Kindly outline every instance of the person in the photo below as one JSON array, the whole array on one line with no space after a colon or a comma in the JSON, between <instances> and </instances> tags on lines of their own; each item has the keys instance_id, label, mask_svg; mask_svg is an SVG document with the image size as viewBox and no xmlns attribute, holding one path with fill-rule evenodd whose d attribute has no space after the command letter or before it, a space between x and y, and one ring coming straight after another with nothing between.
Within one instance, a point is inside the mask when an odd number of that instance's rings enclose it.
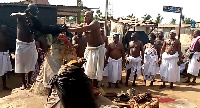
<instances>
[{"instance_id":1,"label":"person","mask_svg":"<svg viewBox=\"0 0 200 108\"><path fill-rule=\"evenodd\" d=\"M31 77L33 70L34 72L36 61L37 63L38 54L36 48L34 37L35 33L38 31L42 33L43 34L55 34L53 35L60 33L64 31L66 31L66 27L52 26L43 26L40 22L37 17L38 11L39 13L37 6L33 4L29 4L27 8L24 13L13 13L10 15L17 18L17 33L16 46L15 57L16 55L15 64L15 73L19 73L22 74L22 88L20 89L25 89L30 86L31 82ZM26 82L25 78L25 74L28 73L28 79Z\"/></svg>"},{"instance_id":2,"label":"person","mask_svg":"<svg viewBox=\"0 0 200 108\"><path fill-rule=\"evenodd\" d=\"M77 57L81 57L80 58L84 57L84 55L85 49L87 45L86 39L83 35L82 37L82 32L78 32L77 35L72 38L72 42L73 46L77 49L76 50Z\"/></svg>"},{"instance_id":3,"label":"person","mask_svg":"<svg viewBox=\"0 0 200 108\"><path fill-rule=\"evenodd\" d=\"M187 81L184 83L190 83L190 80L192 76L194 76L193 81L192 80L191 84L195 84L196 82L196 77L198 76L200 67L200 30L195 30L194 33L194 39L191 45L190 49L191 53L189 59L188 70L187 68L188 77Z\"/></svg>"},{"instance_id":4,"label":"person","mask_svg":"<svg viewBox=\"0 0 200 108\"><path fill-rule=\"evenodd\" d=\"M156 74L159 70L158 65L158 56L160 51L159 50L158 44L157 46L155 43L156 36L153 34L151 34L149 38L150 43L145 44L144 47L144 72L143 70L144 74L144 81L146 86L146 80L147 80L151 81L150 86L153 86L153 84Z\"/></svg>"},{"instance_id":5,"label":"person","mask_svg":"<svg viewBox=\"0 0 200 108\"><path fill-rule=\"evenodd\" d=\"M125 53L123 44L119 42L119 35L115 34L114 33L113 38L114 42L110 43L107 48L106 59L106 63L104 63L108 65L108 88L110 88L112 83L113 83L117 84L114 86L117 88L119 88L118 84L121 79L122 73L122 69L125 65Z\"/></svg>"},{"instance_id":6,"label":"person","mask_svg":"<svg viewBox=\"0 0 200 108\"><path fill-rule=\"evenodd\" d=\"M103 77L103 71L105 58L105 45L101 35L100 29L100 25L98 21L93 20L93 15L91 11L87 11L84 15L84 19L85 23L80 25L80 26L73 28L68 28L68 31L71 32L85 32L87 42L87 46L84 55L84 57L87 61L84 67L85 67L85 72L88 77L92 80L92 83L93 87L97 87L98 85L98 81L101 81Z\"/></svg>"},{"instance_id":7,"label":"person","mask_svg":"<svg viewBox=\"0 0 200 108\"><path fill-rule=\"evenodd\" d=\"M11 89L7 87L6 82L6 74L8 71L12 71L12 67L11 63L10 58L8 47L8 38L7 29L5 25L1 25L0 28L0 75L2 78L3 86L3 90L9 90Z\"/></svg>"},{"instance_id":8,"label":"person","mask_svg":"<svg viewBox=\"0 0 200 108\"><path fill-rule=\"evenodd\" d=\"M173 86L174 81L175 82L179 82L180 80L180 64L182 60L181 49L181 45L180 41L175 38L176 34L176 32L175 30L171 30L170 33L170 38L164 41L163 46L162 45L159 61L160 67L160 71L161 79L163 83L164 84L160 86L160 90L161 89L166 87L165 82L169 82L170 83L170 87L172 90Z\"/></svg>"},{"instance_id":9,"label":"person","mask_svg":"<svg viewBox=\"0 0 200 108\"><path fill-rule=\"evenodd\" d=\"M139 77L139 76L141 73L141 61L143 64L144 53L143 48L143 44L142 42L138 40L138 35L136 32L132 33L131 37L131 41L129 42L128 53L127 61L126 70L127 70L126 79L125 86L128 86L128 82L130 75L132 80L133 78L133 81L132 86L136 86L135 82L137 77Z\"/></svg>"}]
</instances>

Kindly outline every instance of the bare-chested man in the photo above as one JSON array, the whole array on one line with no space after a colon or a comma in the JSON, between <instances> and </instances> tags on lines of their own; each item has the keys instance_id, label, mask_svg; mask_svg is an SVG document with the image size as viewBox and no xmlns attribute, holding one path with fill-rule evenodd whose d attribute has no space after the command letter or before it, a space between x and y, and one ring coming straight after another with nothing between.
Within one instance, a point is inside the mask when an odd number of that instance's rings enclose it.
<instances>
[{"instance_id":1,"label":"bare-chested man","mask_svg":"<svg viewBox=\"0 0 200 108\"><path fill-rule=\"evenodd\" d=\"M55 34L63 32L61 31L66 31L66 29L63 29L58 27L46 26L42 26L42 25L38 19L37 16L38 11L39 13L37 6L31 3L25 11L25 13L13 13L10 15L17 18L17 36L16 45L15 58L16 56L15 63L15 72L18 73L22 74L22 82L23 84L21 89L24 89L28 87L26 86L30 86L31 82L31 75L33 70L34 72L36 62L38 57L38 53L37 52L35 43L34 36L37 31L42 32L40 33L45 34L55 33ZM25 74L28 73L28 81L25 80Z\"/></svg>"},{"instance_id":2,"label":"bare-chested man","mask_svg":"<svg viewBox=\"0 0 200 108\"><path fill-rule=\"evenodd\" d=\"M125 65L125 53L123 44L119 42L119 35L115 34L114 36L113 34L113 38L114 42L109 44L107 48L106 59L105 64L108 64L108 88L110 88L112 83L113 83L117 84L115 86L117 89L119 86L118 87L119 82L121 79L122 74L122 70Z\"/></svg>"},{"instance_id":3,"label":"bare-chested man","mask_svg":"<svg viewBox=\"0 0 200 108\"><path fill-rule=\"evenodd\" d=\"M182 59L181 50L181 45L180 41L175 38L176 34L176 32L175 30L171 30L170 33L170 38L164 41L163 45L161 49L160 57L159 59L160 69L161 80L163 81L163 85L160 86L160 88L164 88L166 87L165 82L169 82L170 83L170 87L172 90L173 86L173 82L179 82L180 80L180 69L179 67Z\"/></svg>"},{"instance_id":4,"label":"bare-chested man","mask_svg":"<svg viewBox=\"0 0 200 108\"><path fill-rule=\"evenodd\" d=\"M194 39L191 45L190 49L191 53L189 57L189 62L187 71L188 75L188 78L186 82L184 83L190 83L190 82L191 76L194 76L193 81L191 83L194 84L196 83L196 77L198 76L200 67L200 30L195 30L194 33Z\"/></svg>"},{"instance_id":5,"label":"bare-chested man","mask_svg":"<svg viewBox=\"0 0 200 108\"><path fill-rule=\"evenodd\" d=\"M10 90L6 85L6 75L7 71L11 71L12 69L10 58L8 47L8 39L7 30L5 25L1 25L0 28L0 75L2 78L3 86L3 90Z\"/></svg>"},{"instance_id":6,"label":"bare-chested man","mask_svg":"<svg viewBox=\"0 0 200 108\"><path fill-rule=\"evenodd\" d=\"M72 42L73 46L77 49L76 50L77 57L81 57L80 58L84 57L84 53L87 45L86 39L83 35L82 37L82 32L78 32L78 34L72 38Z\"/></svg>"},{"instance_id":7,"label":"bare-chested man","mask_svg":"<svg viewBox=\"0 0 200 108\"><path fill-rule=\"evenodd\" d=\"M139 76L141 73L141 61L143 64L144 53L143 48L143 44L142 42L138 40L138 35L135 31L134 33L132 33L131 37L131 41L129 43L128 52L127 63L128 63L126 67L127 72L125 86L128 86L128 81L130 76L131 76L131 80L133 80L133 82L132 86L136 86L135 82L137 77L139 77Z\"/></svg>"},{"instance_id":8,"label":"bare-chested man","mask_svg":"<svg viewBox=\"0 0 200 108\"><path fill-rule=\"evenodd\" d=\"M80 25L79 27L73 28L69 28L68 31L73 32L85 32L87 42L87 46L85 52L84 57L87 61L85 68L85 72L87 76L91 79L94 87L97 87L98 85L98 81L101 81L103 77L103 71L105 58L105 45L101 35L100 29L100 25L98 21L94 21L92 12L88 11L84 14L84 18L85 24Z\"/></svg>"}]
</instances>

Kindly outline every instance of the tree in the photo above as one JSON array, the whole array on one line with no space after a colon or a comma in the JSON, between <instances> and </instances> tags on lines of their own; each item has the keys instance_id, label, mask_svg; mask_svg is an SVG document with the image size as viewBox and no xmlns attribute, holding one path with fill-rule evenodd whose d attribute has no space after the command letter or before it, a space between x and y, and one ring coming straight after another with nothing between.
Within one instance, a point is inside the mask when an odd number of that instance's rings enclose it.
<instances>
[{"instance_id":1,"label":"tree","mask_svg":"<svg viewBox=\"0 0 200 108\"><path fill-rule=\"evenodd\" d=\"M159 24L161 23L164 18L159 14L158 15L156 18L156 23Z\"/></svg>"},{"instance_id":2,"label":"tree","mask_svg":"<svg viewBox=\"0 0 200 108\"><path fill-rule=\"evenodd\" d=\"M171 19L170 24L176 24L176 19L172 18L172 21Z\"/></svg>"},{"instance_id":3,"label":"tree","mask_svg":"<svg viewBox=\"0 0 200 108\"><path fill-rule=\"evenodd\" d=\"M132 12L132 14L127 16L127 18L131 18L129 19L135 18L135 16L133 14Z\"/></svg>"},{"instance_id":4,"label":"tree","mask_svg":"<svg viewBox=\"0 0 200 108\"><path fill-rule=\"evenodd\" d=\"M144 21L149 20L152 18L151 15L147 14L145 14L143 18L142 16L143 20L146 20Z\"/></svg>"},{"instance_id":5,"label":"tree","mask_svg":"<svg viewBox=\"0 0 200 108\"><path fill-rule=\"evenodd\" d=\"M100 10L96 10L96 16L95 14L94 19L99 21L99 20L103 19L101 18L102 12Z\"/></svg>"},{"instance_id":6,"label":"tree","mask_svg":"<svg viewBox=\"0 0 200 108\"><path fill-rule=\"evenodd\" d=\"M195 21L193 19L185 17L186 16L182 15L181 18L183 24L189 24L193 21Z\"/></svg>"}]
</instances>

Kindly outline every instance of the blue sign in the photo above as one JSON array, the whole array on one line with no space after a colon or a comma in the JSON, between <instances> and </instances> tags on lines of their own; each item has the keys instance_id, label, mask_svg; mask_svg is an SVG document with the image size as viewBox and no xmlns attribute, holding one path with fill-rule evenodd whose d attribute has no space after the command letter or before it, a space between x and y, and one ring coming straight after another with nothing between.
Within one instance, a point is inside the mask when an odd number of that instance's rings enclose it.
<instances>
[{"instance_id":1,"label":"blue sign","mask_svg":"<svg viewBox=\"0 0 200 108\"><path fill-rule=\"evenodd\" d=\"M180 7L167 6L163 6L163 11L168 12L181 13L182 8Z\"/></svg>"},{"instance_id":2,"label":"blue sign","mask_svg":"<svg viewBox=\"0 0 200 108\"><path fill-rule=\"evenodd\" d=\"M191 26L189 27L193 28L196 28L196 22L195 21L191 21Z\"/></svg>"}]
</instances>

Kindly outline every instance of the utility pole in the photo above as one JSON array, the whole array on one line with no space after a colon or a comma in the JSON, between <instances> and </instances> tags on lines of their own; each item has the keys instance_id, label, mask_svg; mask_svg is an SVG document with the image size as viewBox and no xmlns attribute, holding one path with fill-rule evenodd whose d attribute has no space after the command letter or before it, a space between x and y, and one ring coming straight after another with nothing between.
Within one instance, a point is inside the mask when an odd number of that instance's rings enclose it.
<instances>
[{"instance_id":1,"label":"utility pole","mask_svg":"<svg viewBox=\"0 0 200 108\"><path fill-rule=\"evenodd\" d=\"M178 36L178 40L180 40L181 27L182 15L182 9L184 8L181 8L180 12L180 16L179 29Z\"/></svg>"},{"instance_id":2,"label":"utility pole","mask_svg":"<svg viewBox=\"0 0 200 108\"><path fill-rule=\"evenodd\" d=\"M104 24L105 35L108 36L108 28L107 24L108 20L108 0L106 0L106 4L105 15L105 26Z\"/></svg>"},{"instance_id":3,"label":"utility pole","mask_svg":"<svg viewBox=\"0 0 200 108\"><path fill-rule=\"evenodd\" d=\"M79 24L80 24L80 22L81 12L78 12L77 14L76 23ZM77 6L80 7L81 7L80 3L83 2L81 0L77 0Z\"/></svg>"}]
</instances>

